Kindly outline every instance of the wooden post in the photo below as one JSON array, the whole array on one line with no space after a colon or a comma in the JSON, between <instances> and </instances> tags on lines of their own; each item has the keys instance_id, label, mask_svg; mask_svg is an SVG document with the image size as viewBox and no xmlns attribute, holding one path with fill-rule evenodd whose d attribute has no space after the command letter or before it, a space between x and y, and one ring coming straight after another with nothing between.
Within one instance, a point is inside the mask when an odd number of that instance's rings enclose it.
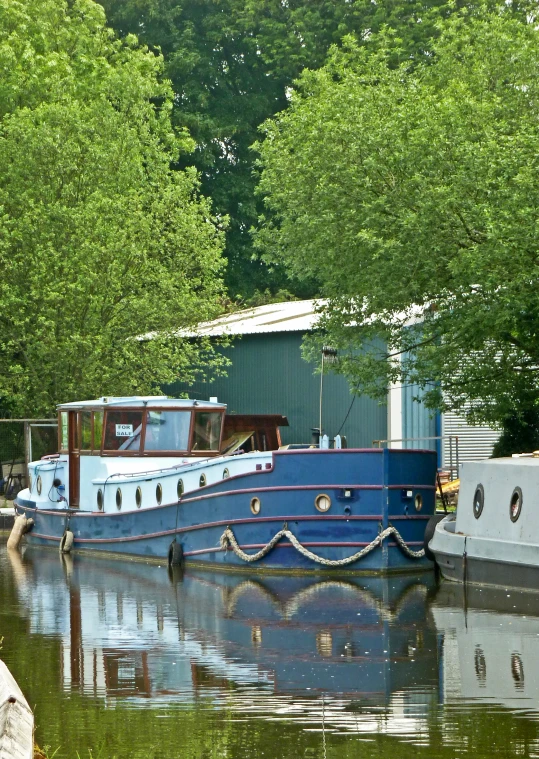
<instances>
[{"instance_id":1,"label":"wooden post","mask_svg":"<svg viewBox=\"0 0 539 759\"><path fill-rule=\"evenodd\" d=\"M29 471L28 466L30 462L30 447L31 443L30 438L31 431L30 430L30 421L24 421L24 475L25 479L24 483L25 487L28 487L29 479Z\"/></svg>"},{"instance_id":2,"label":"wooden post","mask_svg":"<svg viewBox=\"0 0 539 759\"><path fill-rule=\"evenodd\" d=\"M4 662L0 660L0 759L33 759L33 742L34 720L32 712L22 692Z\"/></svg>"}]
</instances>

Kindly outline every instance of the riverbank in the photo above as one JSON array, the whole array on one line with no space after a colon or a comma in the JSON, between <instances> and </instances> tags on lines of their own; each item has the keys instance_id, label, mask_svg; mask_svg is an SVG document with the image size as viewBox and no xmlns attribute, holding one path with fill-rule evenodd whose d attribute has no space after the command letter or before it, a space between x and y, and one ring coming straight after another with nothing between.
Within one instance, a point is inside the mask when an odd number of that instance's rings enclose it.
<instances>
[{"instance_id":1,"label":"riverbank","mask_svg":"<svg viewBox=\"0 0 539 759\"><path fill-rule=\"evenodd\" d=\"M4 499L0 499L0 533L5 532L10 532L13 526L15 516L13 507L12 502L8 501Z\"/></svg>"}]
</instances>

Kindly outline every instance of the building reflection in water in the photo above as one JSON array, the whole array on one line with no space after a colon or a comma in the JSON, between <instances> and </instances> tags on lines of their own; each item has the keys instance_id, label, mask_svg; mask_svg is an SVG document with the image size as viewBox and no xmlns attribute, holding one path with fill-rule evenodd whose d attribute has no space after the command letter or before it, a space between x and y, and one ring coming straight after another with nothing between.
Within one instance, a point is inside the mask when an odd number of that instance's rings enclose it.
<instances>
[{"instance_id":1,"label":"building reflection in water","mask_svg":"<svg viewBox=\"0 0 539 759\"><path fill-rule=\"evenodd\" d=\"M529 613L530 600L519 602L516 594L479 591L445 584L437 591L432 575L417 577L323 579L189 572L170 575L165 567L79 556L61 556L45 550L27 549L22 560L19 554L9 556L22 607L28 617L30 633L57 637L62 645L62 687L104 699L109 704L124 698L139 706L167 703L193 703L200 699L260 717L295 719L306 725L319 725L322 715L327 729L360 733L385 732L423 743L429 733L429 715L443 702L482 699L516 708L539 709L539 679L536 674L539 658L539 617Z\"/></svg>"}]
</instances>

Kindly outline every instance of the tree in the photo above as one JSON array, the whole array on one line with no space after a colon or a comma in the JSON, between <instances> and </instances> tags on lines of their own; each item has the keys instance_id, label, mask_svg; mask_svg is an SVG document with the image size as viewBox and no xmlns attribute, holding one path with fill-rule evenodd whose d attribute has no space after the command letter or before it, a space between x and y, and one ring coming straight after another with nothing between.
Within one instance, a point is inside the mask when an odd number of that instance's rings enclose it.
<instances>
[{"instance_id":1,"label":"tree","mask_svg":"<svg viewBox=\"0 0 539 759\"><path fill-rule=\"evenodd\" d=\"M16 414L49 414L57 402L98 395L148 392L165 382L187 377L216 360L207 344L196 344L177 336L179 332L219 312L222 234L211 219L210 205L199 197L195 171L171 171L170 164L193 145L187 134L175 135L170 122L171 90L161 79L163 59L140 47L133 36L120 43L105 25L104 9L90 0L22 0L0 6L0 66L4 74L0 86L0 352L3 368L0 378L0 395ZM152 331L155 339L139 339Z\"/></svg>"},{"instance_id":2,"label":"tree","mask_svg":"<svg viewBox=\"0 0 539 759\"><path fill-rule=\"evenodd\" d=\"M258 137L258 127L264 120L287 107L289 88L304 67L317 68L322 65L332 44L340 44L343 35L353 34L360 44L375 50L379 31L386 25L394 30L393 60L411 60L428 54L431 48L431 37L436 34L435 20L450 14L464 0L387 0L381 4L365 0L185 0L103 0L108 17L119 34L135 33L148 45L159 47L165 58L167 74L173 83L177 107L173 115L176 124L187 127L198 145L194 155L185 157L179 165L183 167L193 160L202 177L202 191L211 197L216 211L230 218L225 252L229 263L225 280L232 296L251 296L254 290L293 288L298 295L308 297L313 294L313 285L304 278L288 283L285 271L276 261L269 268L254 256L251 235L261 209L255 197L257 178L251 146Z\"/></svg>"},{"instance_id":3,"label":"tree","mask_svg":"<svg viewBox=\"0 0 539 759\"><path fill-rule=\"evenodd\" d=\"M512 416L529 417L530 406L538 407L539 337L539 187L537 183L539 123L539 32L512 11L478 11L455 15L444 24L430 64L391 66L391 46L370 57L351 40L346 51L334 50L327 65L318 72L305 72L292 98L292 107L265 126L265 141L259 146L268 219L258 242L270 259L284 261L294 275L316 277L329 302L322 308L325 339L341 349L340 366L357 388L384 397L389 379L417 382L427 389L426 401L431 407L463 409L478 421L502 424ZM377 350L374 336L383 337L388 348ZM361 343L372 348L362 355L356 349Z\"/></svg>"}]
</instances>

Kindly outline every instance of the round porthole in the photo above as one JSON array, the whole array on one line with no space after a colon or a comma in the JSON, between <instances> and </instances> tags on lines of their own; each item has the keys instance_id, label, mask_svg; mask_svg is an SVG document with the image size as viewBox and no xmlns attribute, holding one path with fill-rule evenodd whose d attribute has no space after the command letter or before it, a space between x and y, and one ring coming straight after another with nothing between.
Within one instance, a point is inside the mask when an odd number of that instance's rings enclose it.
<instances>
[{"instance_id":1,"label":"round porthole","mask_svg":"<svg viewBox=\"0 0 539 759\"><path fill-rule=\"evenodd\" d=\"M182 479L179 479L177 485L177 494L179 500L184 493L184 484Z\"/></svg>"},{"instance_id":2,"label":"round porthole","mask_svg":"<svg viewBox=\"0 0 539 759\"><path fill-rule=\"evenodd\" d=\"M524 671L522 659L518 653L513 653L511 657L511 671L515 686L517 690L522 690L524 687Z\"/></svg>"},{"instance_id":3,"label":"round porthole","mask_svg":"<svg viewBox=\"0 0 539 759\"><path fill-rule=\"evenodd\" d=\"M261 502L259 498L254 496L251 500L250 504L250 508L252 512L252 513L256 515L260 513L261 507Z\"/></svg>"},{"instance_id":4,"label":"round porthole","mask_svg":"<svg viewBox=\"0 0 539 759\"><path fill-rule=\"evenodd\" d=\"M162 494L163 496L162 490L162 486L159 482L156 487L156 500L158 505L160 505L162 501Z\"/></svg>"},{"instance_id":5,"label":"round porthole","mask_svg":"<svg viewBox=\"0 0 539 759\"><path fill-rule=\"evenodd\" d=\"M206 482L207 482L205 474L201 474L199 481L199 486L202 487L206 486Z\"/></svg>"},{"instance_id":6,"label":"round porthole","mask_svg":"<svg viewBox=\"0 0 539 759\"><path fill-rule=\"evenodd\" d=\"M225 468L223 471L223 473L222 478L225 479L229 478L230 474L228 468Z\"/></svg>"},{"instance_id":7,"label":"round porthole","mask_svg":"<svg viewBox=\"0 0 539 759\"><path fill-rule=\"evenodd\" d=\"M118 510L121 510L122 504L122 492L120 488L117 488L116 495L116 506Z\"/></svg>"},{"instance_id":8,"label":"round porthole","mask_svg":"<svg viewBox=\"0 0 539 759\"><path fill-rule=\"evenodd\" d=\"M482 513L484 505L484 488L480 483L476 488L473 500L473 512L476 519L480 517Z\"/></svg>"},{"instance_id":9,"label":"round porthole","mask_svg":"<svg viewBox=\"0 0 539 759\"><path fill-rule=\"evenodd\" d=\"M415 497L414 502L415 507L416 511L420 511L422 508L423 503L422 496L422 495L418 493Z\"/></svg>"},{"instance_id":10,"label":"round porthole","mask_svg":"<svg viewBox=\"0 0 539 759\"><path fill-rule=\"evenodd\" d=\"M142 503L142 491L140 486L138 486L136 490L135 501L136 499L136 504L137 508L140 508Z\"/></svg>"},{"instance_id":11,"label":"round porthole","mask_svg":"<svg viewBox=\"0 0 539 759\"><path fill-rule=\"evenodd\" d=\"M516 487L513 492L510 503L510 517L512 522L516 522L520 516L522 505L523 498L522 495L522 491L520 487Z\"/></svg>"},{"instance_id":12,"label":"round porthole","mask_svg":"<svg viewBox=\"0 0 539 759\"><path fill-rule=\"evenodd\" d=\"M315 506L318 511L323 512L327 512L331 505L331 500L329 495L325 494L319 494L315 499Z\"/></svg>"},{"instance_id":13,"label":"round porthole","mask_svg":"<svg viewBox=\"0 0 539 759\"><path fill-rule=\"evenodd\" d=\"M36 482L36 490L38 495L41 495L42 491L42 480L40 475L38 475Z\"/></svg>"},{"instance_id":14,"label":"round porthole","mask_svg":"<svg viewBox=\"0 0 539 759\"><path fill-rule=\"evenodd\" d=\"M97 496L97 506L99 511L103 511L103 493L101 489L98 489Z\"/></svg>"}]
</instances>

